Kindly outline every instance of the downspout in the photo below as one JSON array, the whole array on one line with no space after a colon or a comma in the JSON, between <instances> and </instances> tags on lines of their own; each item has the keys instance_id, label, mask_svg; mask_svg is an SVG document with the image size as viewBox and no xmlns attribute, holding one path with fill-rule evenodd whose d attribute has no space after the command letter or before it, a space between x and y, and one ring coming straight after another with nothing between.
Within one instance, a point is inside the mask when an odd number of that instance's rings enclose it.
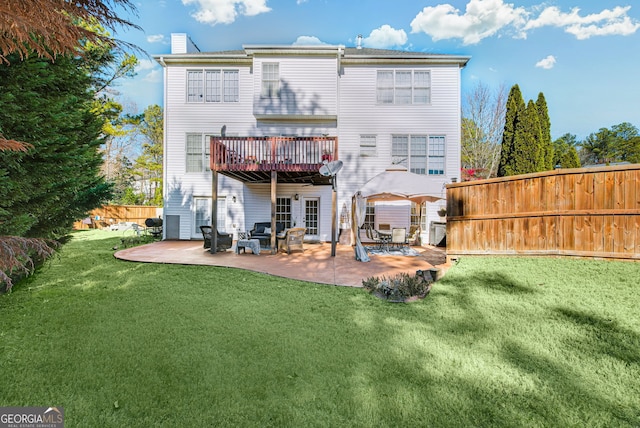
<instances>
[{"instance_id":1,"label":"downspout","mask_svg":"<svg viewBox=\"0 0 640 428\"><path fill-rule=\"evenodd\" d=\"M163 68L163 215L166 225L166 215L164 215L164 210L167 204L168 181L167 176L167 155L166 157L167 149L167 115L166 111L167 99L167 65L164 60L164 57L160 57L159 62ZM167 228L163 226L162 230L163 236L163 240L166 240Z\"/></svg>"}]
</instances>

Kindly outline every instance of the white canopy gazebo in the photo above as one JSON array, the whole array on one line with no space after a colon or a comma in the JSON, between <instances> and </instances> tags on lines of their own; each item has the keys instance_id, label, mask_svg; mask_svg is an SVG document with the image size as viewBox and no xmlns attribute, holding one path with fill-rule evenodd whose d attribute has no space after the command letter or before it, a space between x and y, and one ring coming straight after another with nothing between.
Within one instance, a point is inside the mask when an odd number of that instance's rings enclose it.
<instances>
[{"instance_id":1,"label":"white canopy gazebo","mask_svg":"<svg viewBox=\"0 0 640 428\"><path fill-rule=\"evenodd\" d=\"M367 201L385 201L408 200L420 205L426 202L433 202L444 199L442 184L428 175L417 174L409 172L405 167L394 165L394 166L375 176L362 186L356 193L353 199L352 210L353 215L352 228L356 243L356 259L363 261L369 261L368 256L360 241L358 230L364 224ZM423 210L419 209L420 216Z\"/></svg>"}]
</instances>

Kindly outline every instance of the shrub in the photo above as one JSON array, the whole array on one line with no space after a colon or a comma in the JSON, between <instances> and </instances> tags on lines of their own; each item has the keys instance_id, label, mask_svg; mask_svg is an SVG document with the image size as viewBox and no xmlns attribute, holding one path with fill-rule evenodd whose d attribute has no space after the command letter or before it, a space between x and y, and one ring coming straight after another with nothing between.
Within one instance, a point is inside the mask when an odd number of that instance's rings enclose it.
<instances>
[{"instance_id":1,"label":"shrub","mask_svg":"<svg viewBox=\"0 0 640 428\"><path fill-rule=\"evenodd\" d=\"M424 298L430 291L433 281L431 272L427 271L418 271L413 276L406 273L402 273L389 277L370 277L362 281L363 287L371 293L380 298L393 302L404 302L418 298Z\"/></svg>"}]
</instances>

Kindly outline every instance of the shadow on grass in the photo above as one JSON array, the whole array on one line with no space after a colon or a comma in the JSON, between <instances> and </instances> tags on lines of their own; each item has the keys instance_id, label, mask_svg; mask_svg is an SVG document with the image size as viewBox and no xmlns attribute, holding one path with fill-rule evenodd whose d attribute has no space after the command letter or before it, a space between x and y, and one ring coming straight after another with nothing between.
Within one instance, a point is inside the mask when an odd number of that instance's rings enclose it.
<instances>
[{"instance_id":1,"label":"shadow on grass","mask_svg":"<svg viewBox=\"0 0 640 428\"><path fill-rule=\"evenodd\" d=\"M573 338L571 346L581 349L587 354L598 354L615 358L627 364L640 364L640 335L628 329L620 327L616 321L611 319L606 319L587 312L562 307L555 309L559 314L571 321L581 328L582 332L582 336Z\"/></svg>"}]
</instances>

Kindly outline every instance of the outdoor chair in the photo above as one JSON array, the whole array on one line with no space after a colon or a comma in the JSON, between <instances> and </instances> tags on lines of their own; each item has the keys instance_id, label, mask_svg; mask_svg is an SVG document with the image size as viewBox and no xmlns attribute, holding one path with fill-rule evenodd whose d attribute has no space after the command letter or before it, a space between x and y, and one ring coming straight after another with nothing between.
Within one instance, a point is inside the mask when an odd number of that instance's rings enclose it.
<instances>
[{"instance_id":1,"label":"outdoor chair","mask_svg":"<svg viewBox=\"0 0 640 428\"><path fill-rule=\"evenodd\" d=\"M400 248L407 244L407 239L406 228L394 228L392 229L391 240L391 245Z\"/></svg>"},{"instance_id":2,"label":"outdoor chair","mask_svg":"<svg viewBox=\"0 0 640 428\"><path fill-rule=\"evenodd\" d=\"M420 233L421 231L418 225L412 225L409 231L407 240L409 245L414 245L418 246L421 244L420 241Z\"/></svg>"},{"instance_id":3,"label":"outdoor chair","mask_svg":"<svg viewBox=\"0 0 640 428\"><path fill-rule=\"evenodd\" d=\"M225 251L232 247L232 243L233 237L229 234L217 231L217 237L216 235L217 244L216 251ZM204 249L211 248L212 230L212 226L200 226L200 228L204 238Z\"/></svg>"},{"instance_id":4,"label":"outdoor chair","mask_svg":"<svg viewBox=\"0 0 640 428\"><path fill-rule=\"evenodd\" d=\"M291 251L296 250L300 250L304 253L303 241L304 243L304 237L306 232L306 228L302 227L294 228L288 229L285 233L284 239L282 239L282 243L288 254L291 254Z\"/></svg>"},{"instance_id":5,"label":"outdoor chair","mask_svg":"<svg viewBox=\"0 0 640 428\"><path fill-rule=\"evenodd\" d=\"M370 225L365 225L365 229L368 240L369 239L375 243L375 247L379 249L385 249L388 245L388 241L387 237L382 235Z\"/></svg>"}]
</instances>

